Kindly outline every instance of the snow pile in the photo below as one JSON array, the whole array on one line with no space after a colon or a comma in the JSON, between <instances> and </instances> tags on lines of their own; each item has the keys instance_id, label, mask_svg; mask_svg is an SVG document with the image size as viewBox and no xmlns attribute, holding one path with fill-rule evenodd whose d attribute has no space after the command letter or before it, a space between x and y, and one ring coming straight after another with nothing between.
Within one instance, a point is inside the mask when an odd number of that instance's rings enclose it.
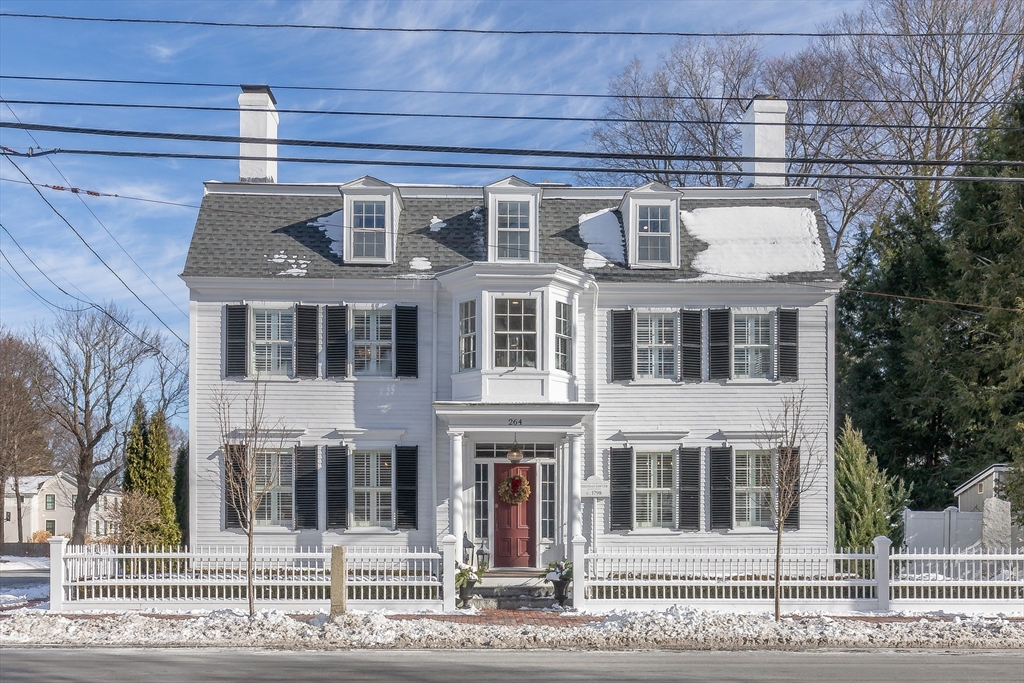
<instances>
[{"instance_id":1,"label":"snow pile","mask_svg":"<svg viewBox=\"0 0 1024 683\"><path fill-rule=\"evenodd\" d=\"M409 261L409 266L412 270L421 271L429 270L433 267L431 263L426 257L415 257Z\"/></svg>"},{"instance_id":2,"label":"snow pile","mask_svg":"<svg viewBox=\"0 0 1024 683\"><path fill-rule=\"evenodd\" d=\"M331 251L340 258L343 257L344 221L343 210L339 210L327 215L322 216L311 222L307 225L320 229L331 242Z\"/></svg>"},{"instance_id":3,"label":"snow pile","mask_svg":"<svg viewBox=\"0 0 1024 683\"><path fill-rule=\"evenodd\" d=\"M511 649L560 648L599 650L652 649L768 649L799 650L825 647L944 648L1024 648L1024 623L997 618L971 618L943 621L924 618L914 622L880 623L816 616L786 619L777 623L767 615L731 615L678 606L661 612L615 612L600 622L570 626L474 625L423 618L392 621L381 612L349 613L330 623L322 612L306 623L277 611L264 611L251 618L236 610L219 611L191 618L167 619L152 614L134 613L77 619L20 609L0 622L0 644L52 644L142 646L160 645L268 647L299 649L403 648L434 649L480 648Z\"/></svg>"},{"instance_id":4,"label":"snow pile","mask_svg":"<svg viewBox=\"0 0 1024 683\"><path fill-rule=\"evenodd\" d=\"M708 244L707 249L697 254L692 263L694 269L704 274L700 279L709 280L749 279L766 280L773 276L801 272L820 272L824 270L825 259L814 212L806 208L764 207L699 208L691 212L681 211L680 215L688 232L697 239Z\"/></svg>"},{"instance_id":5,"label":"snow pile","mask_svg":"<svg viewBox=\"0 0 1024 683\"><path fill-rule=\"evenodd\" d=\"M447 226L447 224L437 216L435 214L431 219L429 228L431 232L438 232L443 228Z\"/></svg>"},{"instance_id":6,"label":"snow pile","mask_svg":"<svg viewBox=\"0 0 1024 683\"><path fill-rule=\"evenodd\" d=\"M624 261L624 254L621 230L618 219L611 208L607 208L588 214L584 214L579 217L579 232L582 240L587 243L588 247L584 255L584 268L600 268Z\"/></svg>"},{"instance_id":7,"label":"snow pile","mask_svg":"<svg viewBox=\"0 0 1024 683\"><path fill-rule=\"evenodd\" d=\"M9 608L21 605L24 605L30 601L45 599L49 598L49 583L31 585L16 587L6 587L0 590L0 608Z\"/></svg>"}]
</instances>

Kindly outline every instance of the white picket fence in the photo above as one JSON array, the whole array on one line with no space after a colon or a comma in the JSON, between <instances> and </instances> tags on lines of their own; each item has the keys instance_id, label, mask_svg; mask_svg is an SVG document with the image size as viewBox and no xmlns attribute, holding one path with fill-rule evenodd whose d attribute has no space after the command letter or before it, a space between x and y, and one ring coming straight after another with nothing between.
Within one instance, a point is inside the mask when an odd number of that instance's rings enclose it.
<instances>
[{"instance_id":1,"label":"white picket fence","mask_svg":"<svg viewBox=\"0 0 1024 683\"><path fill-rule=\"evenodd\" d=\"M872 549L834 551L784 547L781 564L780 594L784 610L833 612L906 610L938 611L979 614L1005 613L1024 614L1024 552L919 551L890 553L889 540L879 537ZM597 612L619 609L657 609L680 603L733 611L763 611L773 606L775 591L775 549L672 548L611 548L584 553L582 539L573 542L574 570L574 607Z\"/></svg>"},{"instance_id":2,"label":"white picket fence","mask_svg":"<svg viewBox=\"0 0 1024 683\"><path fill-rule=\"evenodd\" d=\"M67 547L63 538L51 542L51 611L158 608L176 610L246 607L248 602L248 563L246 547L158 548L126 548L100 545ZM442 552L396 547L346 547L346 583L348 604L359 609L389 608L399 611L442 610L445 606L443 599ZM331 548L257 548L253 564L254 597L260 609L317 610L331 606Z\"/></svg>"}]
</instances>

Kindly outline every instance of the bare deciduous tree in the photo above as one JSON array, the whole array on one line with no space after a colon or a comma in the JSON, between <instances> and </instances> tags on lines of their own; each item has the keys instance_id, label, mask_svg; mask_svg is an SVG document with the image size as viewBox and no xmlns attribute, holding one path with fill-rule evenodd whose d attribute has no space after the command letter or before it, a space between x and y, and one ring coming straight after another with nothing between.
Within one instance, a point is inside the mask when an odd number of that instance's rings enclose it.
<instances>
[{"instance_id":1,"label":"bare deciduous tree","mask_svg":"<svg viewBox=\"0 0 1024 683\"><path fill-rule=\"evenodd\" d=\"M784 531L798 528L801 496L816 487L825 468L827 458L822 448L822 433L825 425L810 423L804 400L804 391L801 390L784 398L780 410L762 415L762 430L756 442L761 450L770 454L771 463L768 467L768 499L767 506L776 534L774 570L774 615L777 622L781 616L781 586Z\"/></svg>"},{"instance_id":2,"label":"bare deciduous tree","mask_svg":"<svg viewBox=\"0 0 1024 683\"><path fill-rule=\"evenodd\" d=\"M22 499L20 488L20 477L38 473L50 468L52 464L49 442L49 422L37 399L40 388L48 381L42 356L36 346L0 327L0 520L4 519L5 489L9 481L12 487L16 504L18 542L24 542ZM0 521L0 543L4 542L4 524Z\"/></svg>"},{"instance_id":3,"label":"bare deciduous tree","mask_svg":"<svg viewBox=\"0 0 1024 683\"><path fill-rule=\"evenodd\" d=\"M135 399L151 386L147 363L160 353L161 338L145 327L134 323L127 314L111 304L105 310L85 309L62 313L52 325L36 332L36 343L47 350L50 380L43 397L43 405L68 442L63 467L77 482L71 543L84 544L90 509L115 480L121 469L124 450L123 432L127 427L131 407Z\"/></svg>"},{"instance_id":4,"label":"bare deciduous tree","mask_svg":"<svg viewBox=\"0 0 1024 683\"><path fill-rule=\"evenodd\" d=\"M127 492L116 502L113 514L116 532L111 538L114 543L124 546L147 546L159 542L160 536L158 531L162 521L159 500L138 492Z\"/></svg>"},{"instance_id":5,"label":"bare deciduous tree","mask_svg":"<svg viewBox=\"0 0 1024 683\"><path fill-rule=\"evenodd\" d=\"M214 392L211 407L215 412L222 439L220 474L223 482L226 518L236 523L246 537L247 547L247 593L250 615L255 614L255 534L259 512L281 478L281 456L285 453L284 442L288 430L266 413L266 383L257 377L248 393L239 398L226 387L220 386Z\"/></svg>"}]
</instances>

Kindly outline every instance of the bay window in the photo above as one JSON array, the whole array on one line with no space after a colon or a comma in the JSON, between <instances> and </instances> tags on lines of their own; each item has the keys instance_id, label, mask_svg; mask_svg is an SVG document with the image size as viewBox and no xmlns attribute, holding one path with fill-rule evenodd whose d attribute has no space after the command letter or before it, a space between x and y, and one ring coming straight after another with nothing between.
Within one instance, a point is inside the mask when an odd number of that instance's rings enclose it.
<instances>
[{"instance_id":1,"label":"bay window","mask_svg":"<svg viewBox=\"0 0 1024 683\"><path fill-rule=\"evenodd\" d=\"M501 368L529 367L537 368L537 299L494 299L494 367Z\"/></svg>"}]
</instances>

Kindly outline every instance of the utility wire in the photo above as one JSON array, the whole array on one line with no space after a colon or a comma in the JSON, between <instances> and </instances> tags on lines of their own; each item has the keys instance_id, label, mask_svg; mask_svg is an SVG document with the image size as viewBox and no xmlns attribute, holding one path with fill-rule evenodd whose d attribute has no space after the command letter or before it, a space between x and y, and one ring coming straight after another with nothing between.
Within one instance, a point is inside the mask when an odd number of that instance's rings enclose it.
<instances>
[{"instance_id":1,"label":"utility wire","mask_svg":"<svg viewBox=\"0 0 1024 683\"><path fill-rule=\"evenodd\" d=\"M104 223L96 214L89 205L82 197L80 193L75 193L81 203L109 237L121 250L143 275L164 297L174 307L188 320L188 315L153 279L132 256L110 231ZM70 182L48 155L47 157L49 163L62 179L70 186ZM22 121L7 101L0 98L11 113L20 123ZM41 145L29 130L25 132L37 146Z\"/></svg>"},{"instance_id":2,"label":"utility wire","mask_svg":"<svg viewBox=\"0 0 1024 683\"><path fill-rule=\"evenodd\" d=\"M99 254L85 239L79 232L53 205L25 172L8 156L8 160L14 167L20 173L52 211L67 225L89 250L141 304L187 349L188 344L147 304Z\"/></svg>"},{"instance_id":3,"label":"utility wire","mask_svg":"<svg viewBox=\"0 0 1024 683\"><path fill-rule=\"evenodd\" d=\"M300 91L387 94L465 95L470 96L499 97L583 98L590 99L624 99L698 101L735 101L741 99L733 96L652 95L632 94L627 96L605 93L565 93L549 92L418 89L381 88L271 84L272 90L291 90ZM240 85L236 83L221 83L153 80L39 76L7 75L0 73L0 79L53 82L94 83L102 84L225 88L237 91ZM928 106L970 104L993 106L1007 104L1011 100L941 100L838 98L814 98L786 97L787 102L829 103L898 104L903 105L911 104Z\"/></svg>"},{"instance_id":4,"label":"utility wire","mask_svg":"<svg viewBox=\"0 0 1024 683\"><path fill-rule=\"evenodd\" d=\"M31 295L41 303L52 311L60 310L65 312L74 313L81 312L82 309L67 308L54 303L44 297L29 285L4 252L0 248L0 254L7 263L9 267L17 277L16 282ZM6 270L0 269L0 272L3 272L10 277L11 275Z\"/></svg>"},{"instance_id":5,"label":"utility wire","mask_svg":"<svg viewBox=\"0 0 1024 683\"><path fill-rule=\"evenodd\" d=\"M437 112L395 112L309 109L287 109L277 108L276 112L286 114L393 118L420 118L524 121L690 125L721 125L736 126L749 125L738 121L683 119L639 119L615 117L582 117L543 115L466 114ZM759 122L757 126L775 126L799 128L839 128L893 130L954 130L977 131L1020 131L1023 127L972 125L852 123L842 122L789 122ZM10 109L11 104L43 106L130 109L147 109L181 111L239 112L238 107L224 106L66 101L3 99Z\"/></svg>"},{"instance_id":6,"label":"utility wire","mask_svg":"<svg viewBox=\"0 0 1024 683\"><path fill-rule=\"evenodd\" d=\"M45 153L132 158L160 158L206 160L253 160L357 166L405 167L412 168L444 168L513 171L578 172L615 174L693 176L745 176L818 179L863 180L946 182L984 182L1014 184L1024 183L1024 177L1004 176L924 175L864 173L751 172L710 169L637 168L586 166L452 162L358 159L341 159L306 157L267 157L238 155L78 149L65 149L59 148ZM2 155L10 157L10 153L4 151Z\"/></svg>"},{"instance_id":7,"label":"utility wire","mask_svg":"<svg viewBox=\"0 0 1024 683\"><path fill-rule=\"evenodd\" d=\"M106 308L87 298L82 299L71 294L59 285L42 270L35 261L18 242L6 227L0 224L0 228L4 231L33 267L41 274L55 287L65 295L83 304L85 308L92 308L100 312L142 344L148 347L163 357L179 372L183 372L180 364L176 364L162 349L141 337L123 322L109 312ZM8 257L0 249L0 252L13 270L17 271ZM31 292L36 292L19 273L18 276ZM78 312L84 309L69 309L50 304L67 312Z\"/></svg>"},{"instance_id":8,"label":"utility wire","mask_svg":"<svg viewBox=\"0 0 1024 683\"><path fill-rule=\"evenodd\" d=\"M715 37L906 37L912 38L1001 36L1012 37L1024 35L1020 32L962 31L954 32L911 32L905 33L883 32L782 32L760 31L706 32L660 31L536 29L490 29L423 27L375 27L310 24L224 22L196 20L156 19L112 17L94 17L6 12L0 12L1 17L87 22L133 24L270 29L328 30L344 32L393 33L419 33L532 36L588 36L692 38Z\"/></svg>"},{"instance_id":9,"label":"utility wire","mask_svg":"<svg viewBox=\"0 0 1024 683\"><path fill-rule=\"evenodd\" d=\"M419 145L369 142L334 141L287 138L269 138L221 135L94 128L0 121L0 128L8 128L111 137L241 144L290 146L318 148L400 152L488 155L608 160L679 161L717 162L730 163L749 161L754 162L799 164L933 166L945 166L1024 167L1024 161L1000 160L987 161L981 160L944 161L940 160L812 158L790 157L760 157L712 155L595 152L572 150L549 150L436 145Z\"/></svg>"}]
</instances>

